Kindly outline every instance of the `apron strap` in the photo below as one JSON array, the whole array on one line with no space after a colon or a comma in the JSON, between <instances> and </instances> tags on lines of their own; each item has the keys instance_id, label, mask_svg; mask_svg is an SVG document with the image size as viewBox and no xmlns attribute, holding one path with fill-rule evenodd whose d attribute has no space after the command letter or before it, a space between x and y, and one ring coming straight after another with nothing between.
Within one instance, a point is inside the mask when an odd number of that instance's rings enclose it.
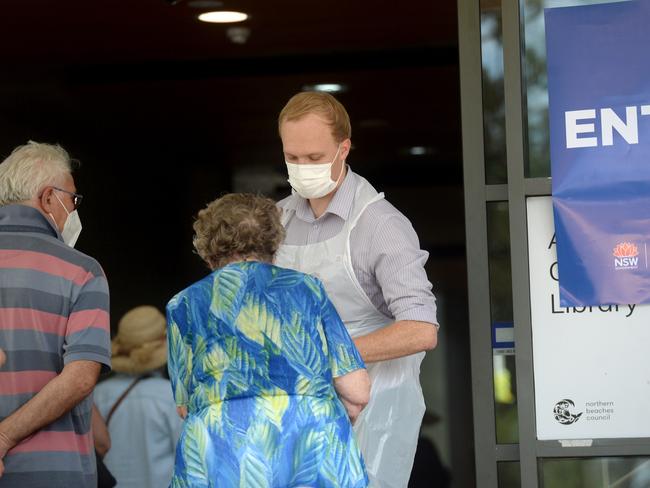
<instances>
[{"instance_id":1,"label":"apron strap","mask_svg":"<svg viewBox=\"0 0 650 488\"><path fill-rule=\"evenodd\" d=\"M384 199L384 193L382 192L377 194L377 195L367 202L364 205L356 215L354 215L348 226L350 232L355 227L358 221L365 211L369 205L381 200Z\"/></svg>"}]
</instances>

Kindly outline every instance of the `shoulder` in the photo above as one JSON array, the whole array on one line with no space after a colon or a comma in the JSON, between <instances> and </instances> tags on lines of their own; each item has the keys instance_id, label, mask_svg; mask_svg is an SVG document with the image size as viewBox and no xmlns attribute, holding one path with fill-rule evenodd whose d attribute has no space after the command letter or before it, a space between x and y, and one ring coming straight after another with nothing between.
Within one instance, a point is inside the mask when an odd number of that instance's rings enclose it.
<instances>
[{"instance_id":1,"label":"shoulder","mask_svg":"<svg viewBox=\"0 0 650 488\"><path fill-rule=\"evenodd\" d=\"M283 209L289 204L292 199L292 195L288 195L288 196L278 201L276 204L278 207Z\"/></svg>"},{"instance_id":2,"label":"shoulder","mask_svg":"<svg viewBox=\"0 0 650 488\"><path fill-rule=\"evenodd\" d=\"M168 401L172 401L172 389L170 380L160 377L152 377L141 381L136 390L139 396L147 396L161 400Z\"/></svg>"},{"instance_id":3,"label":"shoulder","mask_svg":"<svg viewBox=\"0 0 650 488\"><path fill-rule=\"evenodd\" d=\"M118 374L101 381L96 384L93 394L95 403L101 407L106 402L110 402L128 386L133 379L122 374Z\"/></svg>"},{"instance_id":4,"label":"shoulder","mask_svg":"<svg viewBox=\"0 0 650 488\"><path fill-rule=\"evenodd\" d=\"M200 280L190 285L186 288L175 294L168 302L166 308L169 313L183 306L191 299L203 296L209 296L213 281L214 281L214 275L219 272L213 272Z\"/></svg>"},{"instance_id":5,"label":"shoulder","mask_svg":"<svg viewBox=\"0 0 650 488\"><path fill-rule=\"evenodd\" d=\"M74 251L76 260L84 269L95 277L106 277L103 269L99 263L96 259L81 252L77 250L70 248L70 251ZM65 243L64 246L69 247Z\"/></svg>"},{"instance_id":6,"label":"shoulder","mask_svg":"<svg viewBox=\"0 0 650 488\"><path fill-rule=\"evenodd\" d=\"M310 278L310 276L302 272L289 268L278 266L274 264L268 264L272 276L272 280L275 282L281 281L287 284L300 284L305 280Z\"/></svg>"},{"instance_id":7,"label":"shoulder","mask_svg":"<svg viewBox=\"0 0 650 488\"><path fill-rule=\"evenodd\" d=\"M78 250L71 247L59 240L55 237L46 235L23 234L25 235L12 236L14 249L18 250L33 251L46 255L54 259L51 264L55 266L56 261L61 266L71 266L75 268L77 273L89 274L93 277L105 277L105 274L99 262L94 258Z\"/></svg>"},{"instance_id":8,"label":"shoulder","mask_svg":"<svg viewBox=\"0 0 650 488\"><path fill-rule=\"evenodd\" d=\"M289 194L288 196L278 201L276 204L279 208L284 210L287 209L295 209L297 205L301 198L298 194Z\"/></svg>"},{"instance_id":9,"label":"shoulder","mask_svg":"<svg viewBox=\"0 0 650 488\"><path fill-rule=\"evenodd\" d=\"M320 299L324 289L322 282L315 276L291 269L287 268L283 268L275 265L270 265L273 271L273 280L276 284L281 283L289 287L293 288L302 289L304 292L316 294Z\"/></svg>"},{"instance_id":10,"label":"shoulder","mask_svg":"<svg viewBox=\"0 0 650 488\"><path fill-rule=\"evenodd\" d=\"M392 223L411 226L409 219L393 205L384 198L370 204L360 216L357 226L371 229L375 232L384 229L389 222Z\"/></svg>"}]
</instances>

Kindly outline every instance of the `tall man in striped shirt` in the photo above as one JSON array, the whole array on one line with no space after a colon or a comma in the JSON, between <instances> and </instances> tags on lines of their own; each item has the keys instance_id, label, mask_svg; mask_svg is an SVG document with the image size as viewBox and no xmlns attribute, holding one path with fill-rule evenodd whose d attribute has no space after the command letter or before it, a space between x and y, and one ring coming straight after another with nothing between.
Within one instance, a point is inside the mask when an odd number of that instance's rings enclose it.
<instances>
[{"instance_id":1,"label":"tall man in striped shirt","mask_svg":"<svg viewBox=\"0 0 650 488\"><path fill-rule=\"evenodd\" d=\"M278 252L276 264L316 275L320 278L368 367L372 382L371 400L354 426L364 456L372 487L403 488L407 486L415 452L424 405L419 379L419 367L425 351L434 348L437 342L437 324L435 299L424 268L429 253L420 249L418 238L408 219L389 203L361 176L353 172L345 162L351 147L351 129L349 117L344 107L330 94L305 91L292 97L279 115L279 131L293 194L280 202L286 233L285 243Z\"/></svg>"},{"instance_id":2,"label":"tall man in striped shirt","mask_svg":"<svg viewBox=\"0 0 650 488\"><path fill-rule=\"evenodd\" d=\"M109 307L108 285L101 267L95 260L72 248L81 229L77 208L81 201L74 184L70 159L66 151L59 146L31 142L18 148L0 164L0 348L6 353L6 363L0 369L0 488L58 488L97 487L96 468L91 430L92 392L101 370L110 368Z\"/></svg>"}]
</instances>

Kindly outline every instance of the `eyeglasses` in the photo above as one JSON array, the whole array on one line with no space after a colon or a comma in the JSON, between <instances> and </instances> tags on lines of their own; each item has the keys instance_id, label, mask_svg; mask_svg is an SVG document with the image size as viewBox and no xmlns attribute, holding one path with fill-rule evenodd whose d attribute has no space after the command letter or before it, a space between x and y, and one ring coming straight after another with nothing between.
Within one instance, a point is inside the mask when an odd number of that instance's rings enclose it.
<instances>
[{"instance_id":1,"label":"eyeglasses","mask_svg":"<svg viewBox=\"0 0 650 488\"><path fill-rule=\"evenodd\" d=\"M70 195L71 195L74 207L75 211L81 204L83 197L83 195L72 192L56 187L51 187L55 190L66 193Z\"/></svg>"}]
</instances>

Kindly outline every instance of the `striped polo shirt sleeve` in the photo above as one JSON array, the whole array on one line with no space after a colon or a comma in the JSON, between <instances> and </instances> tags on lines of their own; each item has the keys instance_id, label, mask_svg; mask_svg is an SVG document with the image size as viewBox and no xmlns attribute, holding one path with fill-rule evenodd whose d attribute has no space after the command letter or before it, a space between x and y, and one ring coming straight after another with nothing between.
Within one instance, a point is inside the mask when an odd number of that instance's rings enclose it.
<instances>
[{"instance_id":1,"label":"striped polo shirt sleeve","mask_svg":"<svg viewBox=\"0 0 650 488\"><path fill-rule=\"evenodd\" d=\"M63 349L64 365L77 360L89 360L101 363L103 373L110 368L110 330L109 307L109 291L107 282L104 272L97 262L88 258L90 261L79 280L80 284L76 298L71 304L69 317L66 328Z\"/></svg>"}]
</instances>

